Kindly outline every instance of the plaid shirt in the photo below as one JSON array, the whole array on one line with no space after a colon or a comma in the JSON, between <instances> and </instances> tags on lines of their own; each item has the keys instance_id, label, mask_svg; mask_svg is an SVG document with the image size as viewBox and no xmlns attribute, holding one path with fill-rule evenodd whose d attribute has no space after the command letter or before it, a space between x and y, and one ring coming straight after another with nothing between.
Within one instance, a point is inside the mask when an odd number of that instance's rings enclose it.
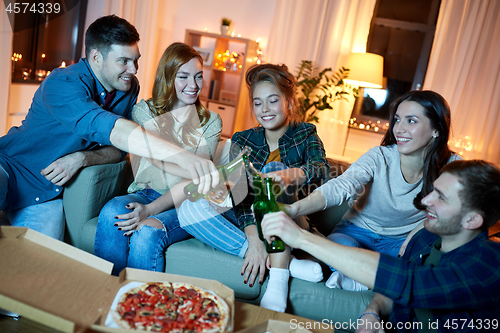
<instances>
[{"instance_id":1,"label":"plaid shirt","mask_svg":"<svg viewBox=\"0 0 500 333\"><path fill-rule=\"evenodd\" d=\"M479 235L469 242L458 248L442 255L438 265L422 265L434 244L440 246L441 238L423 229L413 237L402 260L381 254L376 279L374 291L382 294L392 299L394 303L390 319L394 327L416 321L414 308L430 309L433 317L430 323L438 323L438 332L497 332L500 324L500 244L487 239L488 233L484 232ZM398 329L398 332L417 332L417 329ZM428 323L421 323L427 327Z\"/></svg>"},{"instance_id":2,"label":"plaid shirt","mask_svg":"<svg viewBox=\"0 0 500 333\"><path fill-rule=\"evenodd\" d=\"M316 128L313 124L307 123L299 123L295 125L290 125L286 132L278 141L281 162L290 168L299 168L303 170L307 178L305 183L309 183L322 180L327 174L329 167L326 158L323 144L316 132ZM245 145L253 149L249 158L256 169L260 171L265 165L270 153L265 137L265 129L261 127L258 127L235 133L232 138L232 142L230 154L231 160L235 158ZM247 226L255 223L251 209L253 202L253 195L247 195L243 201L234 207L235 214L239 225L242 230ZM244 193L253 193L250 191Z\"/></svg>"}]
</instances>

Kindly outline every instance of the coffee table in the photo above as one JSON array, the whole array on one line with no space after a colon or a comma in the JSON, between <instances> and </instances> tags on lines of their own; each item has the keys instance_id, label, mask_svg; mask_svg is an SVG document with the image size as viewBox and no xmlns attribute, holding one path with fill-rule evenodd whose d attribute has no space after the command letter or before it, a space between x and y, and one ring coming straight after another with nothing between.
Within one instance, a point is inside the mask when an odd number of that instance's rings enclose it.
<instances>
[{"instance_id":1,"label":"coffee table","mask_svg":"<svg viewBox=\"0 0 500 333\"><path fill-rule=\"evenodd\" d=\"M309 329L315 333L334 332L333 328L329 329L325 328L318 322L286 313L281 313L265 309L258 306L242 302L235 301L235 327L234 331L236 332L245 328L253 326L271 319L291 323L291 328L300 326L300 327ZM55 333L61 332L54 329L38 323L27 318L22 317L17 320L5 317L0 317L0 332L20 332ZM89 333L94 331L89 329Z\"/></svg>"}]
</instances>

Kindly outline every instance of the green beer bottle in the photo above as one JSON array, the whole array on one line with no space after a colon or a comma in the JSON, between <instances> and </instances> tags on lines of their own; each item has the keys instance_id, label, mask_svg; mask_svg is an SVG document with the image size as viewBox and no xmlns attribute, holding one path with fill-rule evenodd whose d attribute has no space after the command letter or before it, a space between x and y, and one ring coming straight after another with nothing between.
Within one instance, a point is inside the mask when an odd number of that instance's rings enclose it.
<instances>
[{"instance_id":1,"label":"green beer bottle","mask_svg":"<svg viewBox=\"0 0 500 333\"><path fill-rule=\"evenodd\" d=\"M267 200L261 178L258 174L253 176L253 185L254 199L253 210L257 228L259 237L261 240L265 242L262 231L261 224L263 216L263 212L266 206L266 200ZM267 241L266 244L267 246Z\"/></svg>"},{"instance_id":2,"label":"green beer bottle","mask_svg":"<svg viewBox=\"0 0 500 333\"><path fill-rule=\"evenodd\" d=\"M262 210L263 214L280 211L275 199L275 195L273 191L273 178L265 178L265 190L266 198L265 205ZM283 252L285 249L285 244L279 237L275 237L274 241L270 245L266 240L266 249L268 253Z\"/></svg>"},{"instance_id":3,"label":"green beer bottle","mask_svg":"<svg viewBox=\"0 0 500 333\"><path fill-rule=\"evenodd\" d=\"M219 166L217 168L219 172L219 185L214 188L206 195L198 192L198 186L192 182L184 187L184 192L186 196L190 201L195 202L201 198L205 197L210 200L211 197L215 197L219 198L223 201L228 194L226 181L228 180L232 173L238 172L240 171L240 167L244 167L244 158L250 154L252 150L250 147L245 146L240 154L233 160L225 165ZM221 199L220 191L225 192L225 196Z\"/></svg>"}]
</instances>

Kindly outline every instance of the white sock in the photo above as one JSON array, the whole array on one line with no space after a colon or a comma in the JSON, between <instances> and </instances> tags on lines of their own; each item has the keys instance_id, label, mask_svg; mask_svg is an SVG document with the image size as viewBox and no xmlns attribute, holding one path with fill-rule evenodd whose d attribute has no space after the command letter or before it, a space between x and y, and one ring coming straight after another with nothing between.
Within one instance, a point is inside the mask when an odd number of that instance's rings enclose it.
<instances>
[{"instance_id":1,"label":"white sock","mask_svg":"<svg viewBox=\"0 0 500 333\"><path fill-rule=\"evenodd\" d=\"M326 282L325 285L330 288L342 289L352 291L361 291L368 290L368 287L346 276L338 271L334 271Z\"/></svg>"},{"instance_id":2,"label":"white sock","mask_svg":"<svg viewBox=\"0 0 500 333\"><path fill-rule=\"evenodd\" d=\"M289 266L290 274L292 277L312 282L320 282L323 278L323 274L321 266L319 263L309 260L299 260L293 257Z\"/></svg>"},{"instance_id":3,"label":"white sock","mask_svg":"<svg viewBox=\"0 0 500 333\"><path fill-rule=\"evenodd\" d=\"M325 284L328 288L337 289L342 289L341 286L340 282L341 278L341 273L337 271L334 271L325 283Z\"/></svg>"},{"instance_id":4,"label":"white sock","mask_svg":"<svg viewBox=\"0 0 500 333\"><path fill-rule=\"evenodd\" d=\"M346 290L355 291L361 291L368 290L368 287L344 275L343 274L343 278L341 280L341 285L342 289Z\"/></svg>"},{"instance_id":5,"label":"white sock","mask_svg":"<svg viewBox=\"0 0 500 333\"><path fill-rule=\"evenodd\" d=\"M267 288L264 295L261 300L260 306L265 308L279 312L284 312L287 304L288 291L289 269L271 268Z\"/></svg>"}]
</instances>

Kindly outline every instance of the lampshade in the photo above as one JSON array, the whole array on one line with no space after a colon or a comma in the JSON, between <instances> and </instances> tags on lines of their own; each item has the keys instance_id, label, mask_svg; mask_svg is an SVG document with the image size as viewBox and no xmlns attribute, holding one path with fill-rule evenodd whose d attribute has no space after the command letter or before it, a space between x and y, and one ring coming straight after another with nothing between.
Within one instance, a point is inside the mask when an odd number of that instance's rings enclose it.
<instances>
[{"instance_id":1,"label":"lampshade","mask_svg":"<svg viewBox=\"0 0 500 333\"><path fill-rule=\"evenodd\" d=\"M381 88L383 87L383 57L379 55L371 53L350 53L344 66L344 67L349 69L348 79L344 80L346 82L360 87Z\"/></svg>"}]
</instances>

